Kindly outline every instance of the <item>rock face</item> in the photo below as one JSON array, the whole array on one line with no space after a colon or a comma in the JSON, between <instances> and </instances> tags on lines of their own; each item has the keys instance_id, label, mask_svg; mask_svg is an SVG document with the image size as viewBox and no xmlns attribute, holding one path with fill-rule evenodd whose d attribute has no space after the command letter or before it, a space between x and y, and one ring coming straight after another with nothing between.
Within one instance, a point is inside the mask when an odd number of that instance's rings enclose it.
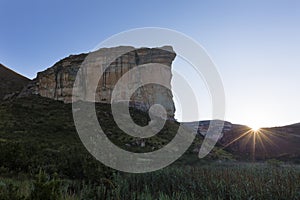
<instances>
[{"instance_id":1,"label":"rock face","mask_svg":"<svg viewBox=\"0 0 300 200\"><path fill-rule=\"evenodd\" d=\"M158 71L153 71L153 78L157 80L163 80L166 85L170 88L172 75L171 72L171 65L176 55L171 47L167 46L159 48L141 48L137 49L133 47L121 46L122 47L104 48L92 53L88 54L72 55L59 61L52 67L42 72L39 72L37 76L22 92L20 96L26 96L30 94L38 94L45 97L70 103L78 100L102 102L103 103L111 103L111 98L112 92L116 84L125 73L134 68L146 64L154 64L154 69L156 64L162 64L168 68L164 69L157 68ZM175 110L171 91L157 84L148 84L139 88L131 96L129 104L142 110L148 110L151 105L156 104L161 104L166 108L168 116L173 118ZM132 87L140 81L148 78L136 75L130 77L129 85L133 83ZM122 95L127 95L125 90ZM78 73L79 78L75 79ZM97 88L92 87L96 84ZM96 95L93 93L96 89ZM105 66L108 66L105 71Z\"/></svg>"},{"instance_id":2,"label":"rock face","mask_svg":"<svg viewBox=\"0 0 300 200\"><path fill-rule=\"evenodd\" d=\"M23 87L27 85L30 80L27 78L21 75L20 75L4 66L1 63L0 66L0 100L10 98L19 93L22 91Z\"/></svg>"}]
</instances>

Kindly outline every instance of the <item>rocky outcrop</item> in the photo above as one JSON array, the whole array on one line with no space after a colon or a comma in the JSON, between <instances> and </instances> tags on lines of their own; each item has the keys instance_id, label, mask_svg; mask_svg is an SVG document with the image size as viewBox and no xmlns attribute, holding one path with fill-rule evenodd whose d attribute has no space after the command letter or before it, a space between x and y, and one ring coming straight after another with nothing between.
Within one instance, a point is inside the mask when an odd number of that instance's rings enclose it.
<instances>
[{"instance_id":1,"label":"rocky outcrop","mask_svg":"<svg viewBox=\"0 0 300 200\"><path fill-rule=\"evenodd\" d=\"M70 103L75 100L93 101L107 103L111 103L111 98L112 92L116 83L125 73L134 68L143 64L154 63L163 64L169 68L154 74L156 79L164 80L170 88L171 80L172 76L171 71L171 65L176 55L173 51L172 47L167 46L159 48L141 48L137 49L133 47L121 46L122 47L104 48L92 53L88 54L72 55L58 62L52 67L42 72L38 73L36 78L23 90L20 96L26 96L30 94L38 94L45 97ZM146 111L152 104L162 104L167 110L168 116L173 116L175 111L172 93L167 89L159 85L154 84L150 84L139 88L131 97L130 105ZM99 73L105 66L109 66L104 72L98 83L95 97L89 94L91 82L85 76L94 77L98 80L101 75ZM138 83L142 77L134 76L130 82ZM85 92L78 96L73 97L73 90ZM75 82L76 77L78 73L81 78ZM86 68L79 70L82 65L86 65Z\"/></svg>"},{"instance_id":2,"label":"rocky outcrop","mask_svg":"<svg viewBox=\"0 0 300 200\"><path fill-rule=\"evenodd\" d=\"M0 100L4 99L8 99L11 98L19 93L20 93L24 86L26 86L30 80L27 78L9 69L1 64L0 65Z\"/></svg>"}]
</instances>

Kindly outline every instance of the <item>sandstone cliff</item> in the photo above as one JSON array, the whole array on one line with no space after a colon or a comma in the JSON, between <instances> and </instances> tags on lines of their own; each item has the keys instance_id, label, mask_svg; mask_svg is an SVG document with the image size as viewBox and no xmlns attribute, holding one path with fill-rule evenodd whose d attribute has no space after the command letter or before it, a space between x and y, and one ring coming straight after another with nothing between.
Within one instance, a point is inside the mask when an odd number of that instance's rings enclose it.
<instances>
[{"instance_id":1,"label":"sandstone cliff","mask_svg":"<svg viewBox=\"0 0 300 200\"><path fill-rule=\"evenodd\" d=\"M97 71L105 65L109 65L98 82L96 97L91 97L87 94L85 94L76 100L97 101L95 102L111 103L111 95L115 85L120 78L127 72L137 66L149 63L157 63L165 65L170 68L166 71L161 71L159 77L154 78L165 80L170 87L172 77L171 70L171 65L176 55L173 51L172 47L167 46L159 48L141 48L137 49L133 47L121 46L122 47L104 48L90 54L72 55L59 61L53 66L42 72L39 72L37 76L22 92L19 96L26 96L30 94L36 94L53 99L63 101L66 103L71 103L76 97L72 99L72 95L73 89L77 90L88 91L90 83L85 80L83 76L98 76ZM175 110L172 92L161 86L153 84L149 85L146 85L138 89L131 97L131 105L142 110L147 110L152 105L157 103L163 105L167 110L169 116L173 117ZM88 65L89 65L86 71L79 71L80 67L88 60ZM76 76L78 73L82 73L82 78L79 82L75 83ZM133 77L133 82L138 82L141 77ZM116 59L112 59L112 57L117 57Z\"/></svg>"}]
</instances>

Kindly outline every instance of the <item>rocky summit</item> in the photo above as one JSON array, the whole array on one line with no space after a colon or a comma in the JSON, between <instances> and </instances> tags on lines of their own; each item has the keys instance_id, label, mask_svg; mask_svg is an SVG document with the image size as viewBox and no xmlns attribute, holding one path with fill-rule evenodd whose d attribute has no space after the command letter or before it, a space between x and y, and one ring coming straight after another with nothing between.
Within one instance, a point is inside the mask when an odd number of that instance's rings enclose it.
<instances>
[{"instance_id":1,"label":"rocky summit","mask_svg":"<svg viewBox=\"0 0 300 200\"><path fill-rule=\"evenodd\" d=\"M107 103L111 103L111 98L113 90L116 84L125 73L134 68L146 64L160 64L167 66L163 69L159 68L154 68L155 71L148 71L148 77L144 77L140 74L131 75L128 82L133 87L139 84L142 79L147 81L152 78L154 83L163 82L167 87L171 88L171 77L172 79L171 66L176 55L171 46L166 46L158 48L136 48L128 46L120 46L111 48L103 48L88 54L72 55L59 61L51 67L42 72L38 73L36 78L30 82L20 95L20 97L34 94L68 103L78 100ZM130 105L142 110L148 110L151 105L156 104L161 104L166 108L168 117L174 117L175 108L171 91L158 84L146 84L135 91L130 97ZM128 92L126 89L120 92L124 96ZM98 88L93 88L94 84Z\"/></svg>"}]
</instances>

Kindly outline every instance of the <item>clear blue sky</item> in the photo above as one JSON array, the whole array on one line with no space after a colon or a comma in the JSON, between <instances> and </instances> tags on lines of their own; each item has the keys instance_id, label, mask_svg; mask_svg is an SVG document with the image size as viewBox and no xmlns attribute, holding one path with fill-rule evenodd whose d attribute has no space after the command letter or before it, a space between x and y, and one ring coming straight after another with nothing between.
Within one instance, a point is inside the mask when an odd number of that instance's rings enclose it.
<instances>
[{"instance_id":1,"label":"clear blue sky","mask_svg":"<svg viewBox=\"0 0 300 200\"><path fill-rule=\"evenodd\" d=\"M178 3L174 1L98 1L75 1L47 0L26 1L0 0L0 62L18 72L33 79L37 72L51 66L60 59L69 55L88 51L92 49L100 42L112 35L129 29L141 27L162 27L177 30L190 36L203 45L216 64L223 79L227 100L227 106L226 119L232 122L250 125L269 126L289 124L300 121L300 96L299 92L300 80L300 1L280 0L263 0L241 1L237 0L219 1L189 1Z\"/></svg>"}]
</instances>

